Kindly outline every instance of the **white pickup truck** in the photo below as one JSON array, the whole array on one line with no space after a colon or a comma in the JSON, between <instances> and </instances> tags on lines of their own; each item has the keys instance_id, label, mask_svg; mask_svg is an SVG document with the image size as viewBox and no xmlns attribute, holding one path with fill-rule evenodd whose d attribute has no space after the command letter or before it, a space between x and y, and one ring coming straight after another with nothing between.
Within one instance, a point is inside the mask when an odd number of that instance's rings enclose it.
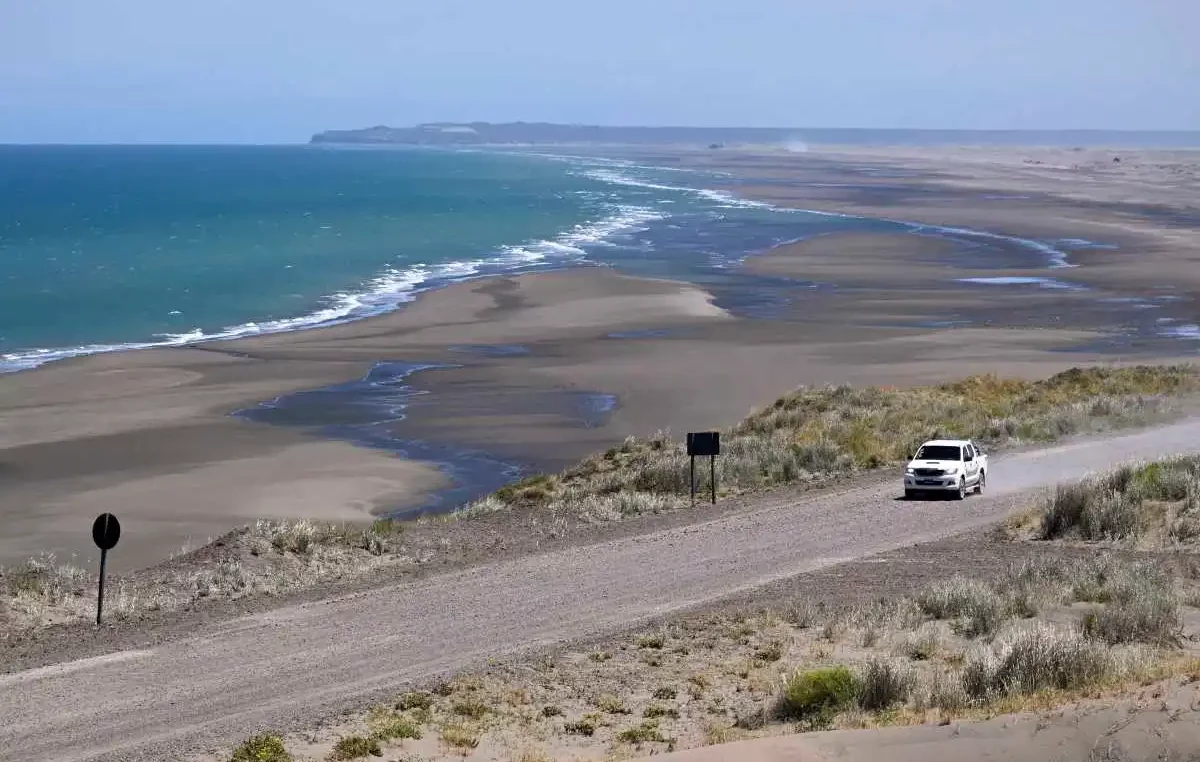
<instances>
[{"instance_id":1,"label":"white pickup truck","mask_svg":"<svg viewBox=\"0 0 1200 762\"><path fill-rule=\"evenodd\" d=\"M904 478L905 498L910 499L930 494L949 495L961 501L972 490L981 495L986 485L988 458L971 440L930 440L921 445L914 457L907 465Z\"/></svg>"}]
</instances>

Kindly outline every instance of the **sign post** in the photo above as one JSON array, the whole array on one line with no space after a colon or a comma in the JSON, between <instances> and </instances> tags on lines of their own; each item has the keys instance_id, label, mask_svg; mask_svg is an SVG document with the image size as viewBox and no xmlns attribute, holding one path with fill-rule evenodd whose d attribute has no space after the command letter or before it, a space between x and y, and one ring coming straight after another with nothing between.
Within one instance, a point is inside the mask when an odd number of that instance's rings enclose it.
<instances>
[{"instance_id":1,"label":"sign post","mask_svg":"<svg viewBox=\"0 0 1200 762\"><path fill-rule=\"evenodd\" d=\"M710 476L711 502L715 505L717 488L716 483L715 458L720 452L720 437L719 432L693 432L687 434L687 453L690 459L690 482L691 502L694 507L696 494L695 461L696 456L708 456L710 460Z\"/></svg>"},{"instance_id":2,"label":"sign post","mask_svg":"<svg viewBox=\"0 0 1200 762\"><path fill-rule=\"evenodd\" d=\"M116 517L108 512L97 517L93 523L92 534L94 542L101 551L96 621L97 625L102 624L102 616L106 568L107 552L116 545L120 537L120 524Z\"/></svg>"}]
</instances>

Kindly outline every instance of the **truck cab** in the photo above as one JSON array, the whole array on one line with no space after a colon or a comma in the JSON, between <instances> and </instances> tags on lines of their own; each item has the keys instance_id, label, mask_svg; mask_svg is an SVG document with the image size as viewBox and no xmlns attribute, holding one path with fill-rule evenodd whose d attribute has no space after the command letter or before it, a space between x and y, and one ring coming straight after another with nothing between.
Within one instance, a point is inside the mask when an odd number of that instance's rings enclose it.
<instances>
[{"instance_id":1,"label":"truck cab","mask_svg":"<svg viewBox=\"0 0 1200 762\"><path fill-rule=\"evenodd\" d=\"M987 457L971 439L961 440L931 440L922 444L906 467L904 478L905 499L915 499L931 495L946 496L961 500L971 491L981 495L986 485L988 465Z\"/></svg>"}]
</instances>

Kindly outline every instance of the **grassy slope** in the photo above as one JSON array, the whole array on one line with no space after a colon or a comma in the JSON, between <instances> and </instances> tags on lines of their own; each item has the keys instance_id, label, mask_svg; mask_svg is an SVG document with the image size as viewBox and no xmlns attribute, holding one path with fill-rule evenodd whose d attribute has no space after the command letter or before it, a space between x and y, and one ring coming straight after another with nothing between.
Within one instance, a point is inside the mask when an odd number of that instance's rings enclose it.
<instances>
[{"instance_id":1,"label":"grassy slope","mask_svg":"<svg viewBox=\"0 0 1200 762\"><path fill-rule=\"evenodd\" d=\"M751 415L723 435L722 454L717 460L717 478L721 495L739 494L798 482L818 482L822 479L902 463L927 439L952 436L970 437L990 448L1030 442L1048 442L1070 435L1151 422L1168 412L1170 399L1200 391L1200 378L1192 366L1141 366L1121 369L1073 369L1040 381L1000 379L994 376L974 376L953 383L904 389L835 387L797 390ZM689 494L689 470L683 442L662 434L646 439L633 438L558 475L538 475L513 484L467 508L465 512L544 507L601 521L683 507ZM707 484L706 469L698 469L700 478Z\"/></svg>"},{"instance_id":2,"label":"grassy slope","mask_svg":"<svg viewBox=\"0 0 1200 762\"><path fill-rule=\"evenodd\" d=\"M905 389L833 387L796 390L723 433L723 453L716 461L721 495L728 496L793 484L821 485L857 472L899 464L925 439L948 435L969 436L991 448L1034 442L1048 442L1069 435L1144 424L1170 417L1176 402L1200 391L1200 375L1192 365L1073 369L1037 382L976 375L954 383ZM514 531L528 531L516 523L569 528L687 508L689 464L681 441L661 433L649 438L632 438L557 475L540 475L515 483L451 515L407 524L382 520L367 528L299 522L259 522L161 567L113 582L111 617L135 616L146 610L177 608L210 597L286 592L332 578L358 574L382 564L418 565L445 551L447 522L468 523L476 516L514 516ZM85 619L91 612L90 572L57 563L54 558L39 558L0 573L0 630Z\"/></svg>"}]
</instances>

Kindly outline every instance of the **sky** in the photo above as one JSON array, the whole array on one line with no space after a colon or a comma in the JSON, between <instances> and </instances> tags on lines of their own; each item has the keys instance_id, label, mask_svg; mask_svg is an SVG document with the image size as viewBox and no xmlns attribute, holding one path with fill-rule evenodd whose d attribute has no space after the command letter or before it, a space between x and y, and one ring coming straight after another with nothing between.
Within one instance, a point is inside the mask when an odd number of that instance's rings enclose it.
<instances>
[{"instance_id":1,"label":"sky","mask_svg":"<svg viewBox=\"0 0 1200 762\"><path fill-rule=\"evenodd\" d=\"M167 0L0 0L0 142L295 143L321 130L440 121L545 121L619 125L654 125L999 129L1200 129L1200 0L339 0Z\"/></svg>"}]
</instances>

